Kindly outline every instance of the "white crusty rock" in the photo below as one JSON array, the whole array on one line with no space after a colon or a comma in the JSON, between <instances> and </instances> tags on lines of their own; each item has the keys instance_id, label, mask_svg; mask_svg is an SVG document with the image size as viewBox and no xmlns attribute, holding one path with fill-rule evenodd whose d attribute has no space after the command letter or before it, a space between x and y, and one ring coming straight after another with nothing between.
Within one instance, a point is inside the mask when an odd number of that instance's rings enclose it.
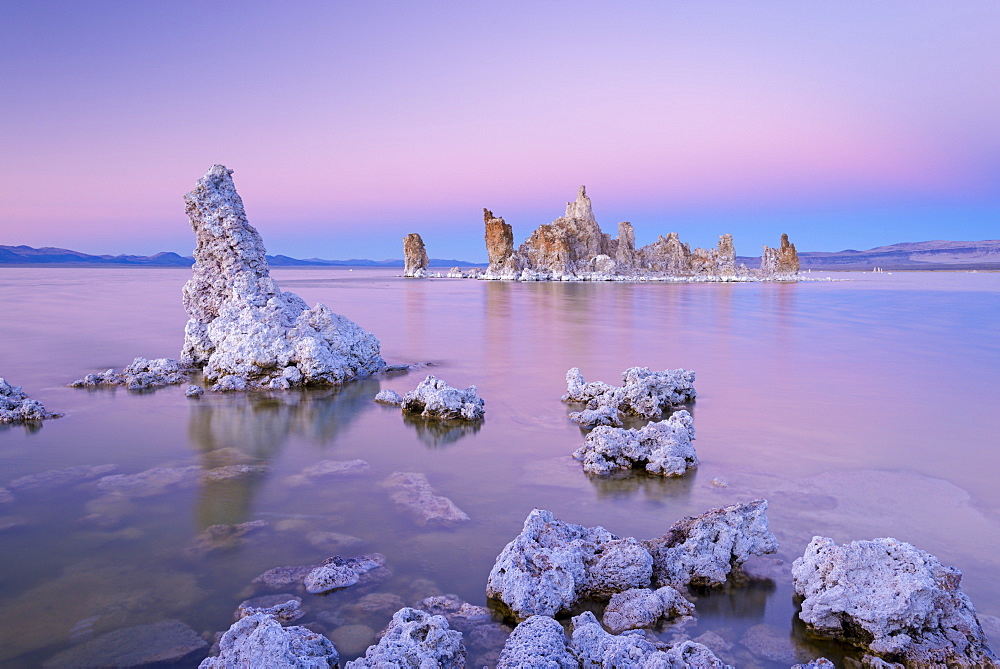
<instances>
[{"instance_id":1,"label":"white crusty rock","mask_svg":"<svg viewBox=\"0 0 1000 669\"><path fill-rule=\"evenodd\" d=\"M550 669L577 669L580 664L569 648L563 627L554 619L548 616L534 615L519 624L509 637L500 655L496 669L526 669L534 667L544 667Z\"/></svg>"},{"instance_id":2,"label":"white crusty rock","mask_svg":"<svg viewBox=\"0 0 1000 669\"><path fill-rule=\"evenodd\" d=\"M204 394L204 389L199 386L195 385L189 385L185 391L185 395L188 397L199 397Z\"/></svg>"},{"instance_id":3,"label":"white crusty rock","mask_svg":"<svg viewBox=\"0 0 1000 669\"><path fill-rule=\"evenodd\" d=\"M518 537L508 544L497 558L488 579L487 595L504 603L517 618L526 618L532 615L554 616L558 612L570 609L579 599L586 597L609 597L615 593L629 589L646 587L650 584L653 565L651 555L633 538L622 539L600 527L589 528L560 521L549 511L535 509L530 512Z\"/></svg>"},{"instance_id":4,"label":"white crusty rock","mask_svg":"<svg viewBox=\"0 0 1000 669\"><path fill-rule=\"evenodd\" d=\"M31 399L22 391L22 387L12 385L0 376L0 423L14 423L43 420L62 416L62 414L47 411L39 401Z\"/></svg>"},{"instance_id":5,"label":"white crusty rock","mask_svg":"<svg viewBox=\"0 0 1000 669\"><path fill-rule=\"evenodd\" d=\"M673 587L665 586L656 590L644 589L630 589L613 595L603 614L603 623L612 633L619 633L626 630L653 627L661 620L693 615L695 610L694 604L687 600Z\"/></svg>"},{"instance_id":6,"label":"white crusty rock","mask_svg":"<svg viewBox=\"0 0 1000 669\"><path fill-rule=\"evenodd\" d=\"M690 667L723 669L729 667L706 646L692 641L685 641L669 646L648 641L642 632L628 632L618 635L611 634L604 630L592 612L586 611L572 619L573 626L571 648L578 659L581 667L654 667L666 669L679 669Z\"/></svg>"},{"instance_id":7,"label":"white crusty rock","mask_svg":"<svg viewBox=\"0 0 1000 669\"><path fill-rule=\"evenodd\" d=\"M424 243L420 235L416 233L410 233L403 239L404 251L404 277L419 278L427 277L429 262Z\"/></svg>"},{"instance_id":8,"label":"white crusty rock","mask_svg":"<svg viewBox=\"0 0 1000 669\"><path fill-rule=\"evenodd\" d=\"M640 429L628 429L605 426L598 427L588 434L583 445L573 453L573 457L582 462L585 472L597 475L608 475L617 470L627 470L638 467L644 468L649 473L670 477L683 475L687 470L698 466L698 460L693 446L694 430L691 414L685 410L679 410L663 421L651 423Z\"/></svg>"},{"instance_id":9,"label":"white crusty rock","mask_svg":"<svg viewBox=\"0 0 1000 669\"><path fill-rule=\"evenodd\" d=\"M239 620L246 617L259 614L264 614L274 618L284 624L295 621L304 616L305 612L301 608L301 598L293 595L283 594L266 595L243 601L239 606L234 614L234 620Z\"/></svg>"},{"instance_id":10,"label":"white crusty rock","mask_svg":"<svg viewBox=\"0 0 1000 669\"><path fill-rule=\"evenodd\" d=\"M72 387L91 387L124 385L130 390L141 390L178 384L188 380L191 369L188 365L171 358L146 359L138 356L118 374L112 369L96 374L90 374L68 385Z\"/></svg>"},{"instance_id":11,"label":"white crusty rock","mask_svg":"<svg viewBox=\"0 0 1000 669\"><path fill-rule=\"evenodd\" d=\"M653 371L646 367L632 367L622 373L624 384L620 387L610 385L603 382L586 382L579 368L572 368L566 373L567 392L561 399L567 402L581 402L586 404L588 409L595 410L606 406L617 410L624 414L650 419L657 417L666 409L682 405L695 399L696 393L694 388L695 372L682 369Z\"/></svg>"},{"instance_id":12,"label":"white crusty rock","mask_svg":"<svg viewBox=\"0 0 1000 669\"><path fill-rule=\"evenodd\" d=\"M407 667L422 668L439 667L443 669L463 669L466 665L466 652L460 632L450 629L447 620L442 616L407 607L396 612L384 634L377 645L370 646L363 657L346 663L345 669L356 669L390 667Z\"/></svg>"},{"instance_id":13,"label":"white crusty rock","mask_svg":"<svg viewBox=\"0 0 1000 669\"><path fill-rule=\"evenodd\" d=\"M333 643L322 635L300 626L283 627L276 618L266 613L257 613L238 620L223 635L220 641L220 656L207 658L201 662L198 669L228 669L238 667L286 667L292 669L315 669L339 666L339 654Z\"/></svg>"},{"instance_id":14,"label":"white crusty rock","mask_svg":"<svg viewBox=\"0 0 1000 669\"><path fill-rule=\"evenodd\" d=\"M375 395L374 402L394 406L400 406L402 403L402 397L394 391L389 389L382 389Z\"/></svg>"},{"instance_id":15,"label":"white crusty rock","mask_svg":"<svg viewBox=\"0 0 1000 669\"><path fill-rule=\"evenodd\" d=\"M345 558L338 556L334 556L325 560L320 566L313 569L305 577L303 582L308 593L317 594L357 584L371 571L384 568L385 564L385 557L377 552L352 558Z\"/></svg>"},{"instance_id":16,"label":"white crusty rock","mask_svg":"<svg viewBox=\"0 0 1000 669\"><path fill-rule=\"evenodd\" d=\"M447 497L437 495L424 474L412 472L395 472L379 483L379 486L390 491L390 499L399 507L409 513L419 526L448 527L471 520L469 516Z\"/></svg>"},{"instance_id":17,"label":"white crusty rock","mask_svg":"<svg viewBox=\"0 0 1000 669\"><path fill-rule=\"evenodd\" d=\"M997 659L991 650L971 602L960 587L961 571L943 565L936 557L909 544L892 538L855 541L839 546L831 539L817 536L812 539L803 556L794 561L792 571L795 593L803 598L799 616L814 633L855 644L890 662L900 662L908 666L996 666Z\"/></svg>"},{"instance_id":18,"label":"white crusty rock","mask_svg":"<svg viewBox=\"0 0 1000 669\"><path fill-rule=\"evenodd\" d=\"M745 503L739 503L711 510L703 514L685 518L675 523L666 534L658 538L643 542L654 559L654 582L659 586L685 587L689 584L711 586L723 584L731 572L752 556L773 553L778 549L777 538L770 532L766 514L767 500L760 499Z\"/></svg>"},{"instance_id":19,"label":"white crusty rock","mask_svg":"<svg viewBox=\"0 0 1000 669\"><path fill-rule=\"evenodd\" d=\"M239 390L255 388L280 389L304 385L336 385L381 371L386 366L379 352L380 340L348 319L319 304L311 308L296 294L282 291L270 276L263 243L257 231L247 221L243 205L231 178L232 171L221 165L213 165L192 191L185 196L186 211L196 236L193 275L183 289L183 304L189 316L181 358L183 363L202 366L206 380L215 384L212 390Z\"/></svg>"},{"instance_id":20,"label":"white crusty rock","mask_svg":"<svg viewBox=\"0 0 1000 669\"><path fill-rule=\"evenodd\" d=\"M406 393L401 400L402 410L409 413L418 413L424 418L474 420L482 419L485 413L484 400L478 396L477 389L474 385L463 390L449 386L444 380L428 375L415 389Z\"/></svg>"},{"instance_id":21,"label":"white crusty rock","mask_svg":"<svg viewBox=\"0 0 1000 669\"><path fill-rule=\"evenodd\" d=\"M572 412L568 415L569 419L584 427L606 426L621 427L622 423L617 407L607 406L601 406L595 409L585 409L579 412Z\"/></svg>"}]
</instances>

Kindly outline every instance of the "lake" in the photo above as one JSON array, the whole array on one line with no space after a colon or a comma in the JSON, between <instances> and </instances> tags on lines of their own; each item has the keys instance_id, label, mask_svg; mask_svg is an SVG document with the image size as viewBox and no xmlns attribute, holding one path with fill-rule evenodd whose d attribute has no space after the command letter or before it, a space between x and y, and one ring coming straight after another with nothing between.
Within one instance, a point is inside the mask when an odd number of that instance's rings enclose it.
<instances>
[{"instance_id":1,"label":"lake","mask_svg":"<svg viewBox=\"0 0 1000 669\"><path fill-rule=\"evenodd\" d=\"M351 318L382 339L382 355L389 363L430 363L404 375L357 381L338 389L184 397L184 385L143 392L65 387L85 374L126 365L135 357L178 357L186 319L179 292L191 273L181 269L0 268L0 375L64 416L35 428L0 427L0 486L28 475L82 465L114 465L117 473L132 474L158 467L206 469L236 463L268 465L264 475L217 481L189 477L140 495L107 495L89 481L14 491L14 500L0 504L0 667L36 666L78 642L127 626L177 618L205 636L227 629L240 602L259 593L252 579L273 566L316 564L333 554L383 553L393 577L375 586L304 597L302 621L330 633L349 624L358 639L382 629L392 611L358 612L358 597L373 593L396 595L407 603L439 591L484 606L486 580L494 560L533 508L547 509L563 520L642 539L660 536L676 519L763 496L786 568L815 534L844 542L893 535L962 570L963 587L981 615L1000 616L1000 410L1000 273L833 273L834 281L735 284L513 283L450 279L405 280L384 269L271 270L282 288ZM567 369L579 366L586 379L620 384L622 370L634 366L695 369L698 398L692 406L700 468L682 478L591 479L570 456L584 437L561 401ZM693 637L711 630L733 645L728 654L739 665L782 667L823 654L838 660L846 650L808 641L795 617L790 578L782 572L769 581L697 594L697 620L683 631ZM406 393L429 372L460 388L475 384L487 405L484 423L450 430L413 420L371 400L383 387ZM472 518L448 530L421 527L394 505L379 482L395 471L418 472ZM354 475L309 482L299 473L321 460L356 460L371 466ZM224 546L205 545L197 539L207 526L267 521ZM746 635L749 628L768 631L775 649L753 648Z\"/></svg>"}]
</instances>

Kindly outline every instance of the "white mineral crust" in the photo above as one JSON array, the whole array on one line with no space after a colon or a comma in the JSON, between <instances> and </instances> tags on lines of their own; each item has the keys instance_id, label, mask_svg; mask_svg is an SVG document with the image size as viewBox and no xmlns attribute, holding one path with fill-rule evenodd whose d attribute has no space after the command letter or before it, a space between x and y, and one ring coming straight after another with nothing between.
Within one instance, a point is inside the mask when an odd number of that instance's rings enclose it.
<instances>
[{"instance_id":1,"label":"white mineral crust","mask_svg":"<svg viewBox=\"0 0 1000 669\"><path fill-rule=\"evenodd\" d=\"M220 640L220 656L207 658L199 664L200 669L227 669L235 667L286 667L290 669L314 669L338 666L339 654L332 642L322 635L300 626L285 627L273 616L266 613L259 613L242 618L233 624Z\"/></svg>"},{"instance_id":2,"label":"white mineral crust","mask_svg":"<svg viewBox=\"0 0 1000 669\"><path fill-rule=\"evenodd\" d=\"M39 401L31 399L22 391L22 387L12 385L0 376L0 423L10 423L30 421L37 421L61 416L62 414L47 411Z\"/></svg>"},{"instance_id":3,"label":"white mineral crust","mask_svg":"<svg viewBox=\"0 0 1000 669\"><path fill-rule=\"evenodd\" d=\"M345 669L357 669L391 667L410 667L452 669L463 669L466 665L466 652L461 633L450 628L444 616L434 615L412 608L402 608L394 614L390 623L377 645L370 646L363 657L346 663Z\"/></svg>"},{"instance_id":4,"label":"white mineral crust","mask_svg":"<svg viewBox=\"0 0 1000 669\"><path fill-rule=\"evenodd\" d=\"M379 353L379 340L348 319L319 304L311 308L295 293L281 291L269 272L263 243L257 231L247 222L243 204L231 178L232 171L221 165L213 165L192 191L185 196L186 208L197 242L193 275L183 289L183 304L189 316L181 358L184 363L203 366L206 380L215 383L213 390L239 390L251 388L281 389L301 385L334 385L381 371L386 366Z\"/></svg>"},{"instance_id":5,"label":"white mineral crust","mask_svg":"<svg viewBox=\"0 0 1000 669\"><path fill-rule=\"evenodd\" d=\"M693 419L687 410L679 410L670 416L667 420L651 423L640 429L630 429L602 426L596 428L588 434L584 444L573 453L573 457L582 462L585 472L598 475L607 475L617 470L628 470L634 467L644 467L647 472L669 477L681 476L690 468L697 467L698 461L692 442L694 435Z\"/></svg>"},{"instance_id":6,"label":"white mineral crust","mask_svg":"<svg viewBox=\"0 0 1000 669\"><path fill-rule=\"evenodd\" d=\"M891 662L901 662L908 666L994 666L997 661L989 646L972 604L960 588L961 574L956 568L944 566L936 557L909 544L892 538L856 541L837 546L832 539L817 536L811 541L802 557L795 560L792 567L793 583L796 594L803 597L799 616L815 633L843 640L865 648Z\"/></svg>"},{"instance_id":7,"label":"white mineral crust","mask_svg":"<svg viewBox=\"0 0 1000 669\"><path fill-rule=\"evenodd\" d=\"M124 385L130 390L143 390L182 383L188 379L190 367L172 358L149 359L138 357L118 374L112 369L96 374L90 374L68 385L72 387L91 387Z\"/></svg>"},{"instance_id":8,"label":"white mineral crust","mask_svg":"<svg viewBox=\"0 0 1000 669\"><path fill-rule=\"evenodd\" d=\"M670 618L693 615L695 609L694 604L687 600L673 587L665 586L656 590L644 589L632 589L614 594L604 612L603 623L613 633L619 633L626 630L653 627L663 618Z\"/></svg>"},{"instance_id":9,"label":"white mineral crust","mask_svg":"<svg viewBox=\"0 0 1000 669\"><path fill-rule=\"evenodd\" d=\"M610 407L628 415L634 415L649 419L659 416L664 409L679 406L696 398L696 392L694 388L695 372L682 369L652 371L646 367L632 367L622 372L623 386L612 386L603 382L586 382L578 367L566 371L567 393L562 397L563 401L585 403L588 409L597 410L603 407Z\"/></svg>"},{"instance_id":10,"label":"white mineral crust","mask_svg":"<svg viewBox=\"0 0 1000 669\"><path fill-rule=\"evenodd\" d=\"M485 401L478 395L476 386L471 386L463 390L449 386L444 380L428 375L415 389L406 393L403 397L401 403L402 410L409 413L417 413L426 418L476 420L483 418L485 414Z\"/></svg>"},{"instance_id":11,"label":"white mineral crust","mask_svg":"<svg viewBox=\"0 0 1000 669\"><path fill-rule=\"evenodd\" d=\"M680 669L689 667L725 669L729 667L704 645L691 641L684 641L670 646L648 642L642 633L628 632L618 635L613 635L604 630L592 612L586 611L572 619L573 626L571 648L583 667L657 667L665 669Z\"/></svg>"}]
</instances>

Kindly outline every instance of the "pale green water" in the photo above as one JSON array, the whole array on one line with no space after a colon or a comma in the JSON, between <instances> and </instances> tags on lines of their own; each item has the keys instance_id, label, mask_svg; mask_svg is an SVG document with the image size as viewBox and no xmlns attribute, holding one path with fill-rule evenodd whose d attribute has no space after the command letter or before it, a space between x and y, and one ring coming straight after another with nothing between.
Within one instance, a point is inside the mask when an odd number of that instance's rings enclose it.
<instances>
[{"instance_id":1,"label":"pale green water","mask_svg":"<svg viewBox=\"0 0 1000 669\"><path fill-rule=\"evenodd\" d=\"M275 270L281 287L345 314L380 337L389 362L434 362L428 371L457 386L476 384L487 403L487 420L478 430L440 435L404 421L399 412L370 402L380 387L403 392L416 386L424 372L354 383L342 389L269 395L210 395L190 401L179 386L143 393L65 388L75 378L144 357L177 356L186 318L179 301L185 269L0 269L0 374L64 416L32 431L17 427L0 431L0 485L27 474L76 465L115 464L123 474L160 466L219 466L244 455L271 468L265 476L249 481L184 485L125 504L105 527L84 521L99 494L88 484L23 495L0 507L0 518L16 517L24 524L0 532L0 666L34 666L86 635L169 618L181 619L200 633L227 629L253 578L270 567L317 563L330 554L305 540L311 531L337 531L365 541L355 552L385 553L395 578L375 589L411 600L422 578L475 604L485 604L485 581L495 557L534 507L547 508L566 521L606 527L617 534L649 539L681 517L761 495L769 500L771 525L782 545L779 557L791 562L815 533L845 541L886 535L906 540L964 571L963 587L981 613L1000 616L1000 495L997 484L1000 380L1000 274L843 274L856 281L767 285L517 284L453 280L402 280L386 270ZM696 369L699 398L693 409L701 468L682 480L591 481L569 455L583 440L560 400L568 367L579 366L587 379L619 383L621 370L634 365ZM750 660L739 640L747 627L764 622L799 640L789 582L705 595L697 602L699 621L688 633L714 630L733 641L738 665ZM469 514L473 521L451 530L425 530L397 511L376 483L394 471L424 472L433 486ZM205 526L265 519L271 525L234 549L193 558L184 551ZM319 460L365 459L372 467L357 477L293 488L286 479ZM325 597L305 596L306 621L326 620L365 593L347 590ZM834 648L804 645L801 658L838 654ZM363 621L377 630L389 615ZM716 476L730 483L725 489L710 485Z\"/></svg>"}]
</instances>

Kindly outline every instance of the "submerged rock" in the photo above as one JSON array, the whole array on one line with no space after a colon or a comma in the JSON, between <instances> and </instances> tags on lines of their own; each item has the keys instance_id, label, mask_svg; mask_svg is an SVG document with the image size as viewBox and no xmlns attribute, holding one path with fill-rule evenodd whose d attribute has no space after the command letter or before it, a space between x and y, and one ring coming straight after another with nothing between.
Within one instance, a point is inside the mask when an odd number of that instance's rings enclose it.
<instances>
[{"instance_id":1,"label":"submerged rock","mask_svg":"<svg viewBox=\"0 0 1000 669\"><path fill-rule=\"evenodd\" d=\"M123 628L83 642L55 655L44 663L45 668L95 667L138 667L180 662L197 651L201 651L209 645L189 626L178 620L167 620L156 623Z\"/></svg>"},{"instance_id":2,"label":"submerged rock","mask_svg":"<svg viewBox=\"0 0 1000 669\"><path fill-rule=\"evenodd\" d=\"M731 572L752 556L773 553L778 549L777 539L769 529L766 513L767 500L759 499L746 503L739 503L711 510L703 514L685 518L675 523L666 534L658 538L643 542L654 559L654 582L660 586L668 585L679 588L689 584L711 586L723 584Z\"/></svg>"},{"instance_id":3,"label":"submerged rock","mask_svg":"<svg viewBox=\"0 0 1000 669\"><path fill-rule=\"evenodd\" d=\"M470 520L469 516L463 511L449 498L437 495L424 474L412 472L395 472L379 483L380 487L387 489L390 493L390 500L413 516L418 525L447 527Z\"/></svg>"},{"instance_id":4,"label":"submerged rock","mask_svg":"<svg viewBox=\"0 0 1000 669\"><path fill-rule=\"evenodd\" d=\"M449 386L444 380L428 375L415 389L406 393L401 402L402 410L409 413L416 413L426 418L445 419L478 420L483 418L485 413L484 400L478 396L476 385L463 390Z\"/></svg>"},{"instance_id":5,"label":"submerged rock","mask_svg":"<svg viewBox=\"0 0 1000 669\"><path fill-rule=\"evenodd\" d=\"M656 590L644 589L632 589L614 594L604 612L603 623L612 633L619 633L626 630L653 627L662 619L667 619L693 615L695 610L694 604L686 599L673 587L665 586Z\"/></svg>"},{"instance_id":6,"label":"submerged rock","mask_svg":"<svg viewBox=\"0 0 1000 669\"><path fill-rule=\"evenodd\" d=\"M632 367L622 373L624 384L619 387L600 382L586 382L579 368L572 368L566 373L567 392L561 399L566 402L585 402L588 409L596 410L606 406L628 415L633 415L649 419L659 416L664 410L680 406L695 399L696 393L694 388L695 372L682 369L653 371L645 367Z\"/></svg>"},{"instance_id":7,"label":"submerged rock","mask_svg":"<svg viewBox=\"0 0 1000 669\"><path fill-rule=\"evenodd\" d=\"M109 474L117 469L117 465L111 464L102 465L82 465L23 476L6 484L11 490L20 491L49 491L67 485L95 479Z\"/></svg>"},{"instance_id":8,"label":"submerged rock","mask_svg":"<svg viewBox=\"0 0 1000 669\"><path fill-rule=\"evenodd\" d=\"M188 547L183 552L188 557L201 557L210 553L235 549L243 544L243 536L265 529L268 525L267 521L257 520L234 525L224 524L211 525L196 536Z\"/></svg>"},{"instance_id":9,"label":"submerged rock","mask_svg":"<svg viewBox=\"0 0 1000 669\"><path fill-rule=\"evenodd\" d=\"M91 387L124 385L130 390L142 390L178 384L188 380L191 370L190 366L171 358L146 359L141 357L137 357L118 374L112 369L96 374L90 374L68 385L72 387Z\"/></svg>"},{"instance_id":10,"label":"submerged rock","mask_svg":"<svg viewBox=\"0 0 1000 669\"><path fill-rule=\"evenodd\" d=\"M901 662L907 665L994 666L998 660L989 646L972 604L960 587L961 573L957 568L943 566L937 558L907 543L891 538L855 541L839 546L830 538L814 537L802 557L794 561L792 571L795 593L803 598L799 617L814 633L857 645L890 662Z\"/></svg>"},{"instance_id":11,"label":"submerged rock","mask_svg":"<svg viewBox=\"0 0 1000 669\"><path fill-rule=\"evenodd\" d=\"M189 316L181 358L184 363L203 367L205 379L216 384L212 390L241 390L251 388L285 388L304 385L336 385L381 371L386 365L379 352L379 340L348 319L319 304L311 308L295 293L282 292L270 274L262 241L257 231L247 221L243 205L231 178L232 170L214 164L191 192L185 196L186 210L197 240L193 276L183 288L183 304Z\"/></svg>"},{"instance_id":12,"label":"submerged rock","mask_svg":"<svg viewBox=\"0 0 1000 669\"><path fill-rule=\"evenodd\" d=\"M304 588L304 579L318 567L314 565L306 566L282 566L269 569L255 578L251 584L273 590L282 590L290 588Z\"/></svg>"},{"instance_id":13,"label":"submerged rock","mask_svg":"<svg viewBox=\"0 0 1000 669\"><path fill-rule=\"evenodd\" d=\"M63 414L48 411L39 401L31 399L22 391L22 387L12 385L0 376L0 423L15 423L36 421L63 416Z\"/></svg>"},{"instance_id":14,"label":"submerged rock","mask_svg":"<svg viewBox=\"0 0 1000 669\"><path fill-rule=\"evenodd\" d=\"M418 233L410 233L403 239L404 257L404 277L422 278L427 276L429 261L422 238Z\"/></svg>"},{"instance_id":15,"label":"submerged rock","mask_svg":"<svg viewBox=\"0 0 1000 669\"><path fill-rule=\"evenodd\" d=\"M616 470L626 470L642 466L648 473L666 476L682 476L689 468L698 467L698 460L692 442L694 435L693 422L689 411L681 410L671 415L669 419L649 424L640 429L629 429L610 427L598 427L588 434L584 444L573 453L573 457L582 462L585 472L598 475L607 475Z\"/></svg>"},{"instance_id":16,"label":"submerged rock","mask_svg":"<svg viewBox=\"0 0 1000 669\"><path fill-rule=\"evenodd\" d=\"M339 654L333 643L322 635L300 626L283 627L277 618L265 613L258 613L238 620L223 635L220 641L220 656L207 658L199 665L199 669L228 669L234 667L286 667L298 669L313 669L338 666Z\"/></svg>"},{"instance_id":17,"label":"submerged rock","mask_svg":"<svg viewBox=\"0 0 1000 669\"><path fill-rule=\"evenodd\" d=\"M320 566L313 569L306 575L303 582L308 593L315 594L323 593L335 589L352 586L363 580L372 580L372 577L365 578L372 570L384 569L385 563L385 557L377 552L352 558L345 558L338 556L334 556L325 560Z\"/></svg>"},{"instance_id":18,"label":"submerged rock","mask_svg":"<svg viewBox=\"0 0 1000 669\"><path fill-rule=\"evenodd\" d=\"M101 477L95 484L98 489L106 493L118 493L130 497L146 497L164 493L169 488L176 485L193 484L202 470L197 466L176 468L158 467L134 474L118 474Z\"/></svg>"},{"instance_id":19,"label":"submerged rock","mask_svg":"<svg viewBox=\"0 0 1000 669\"><path fill-rule=\"evenodd\" d=\"M434 615L412 608L402 608L394 614L391 622L377 645L370 646L363 657L346 663L345 669L356 669L386 667L439 667L443 669L464 669L466 662L466 652L460 632L450 629L447 620L442 616Z\"/></svg>"}]
</instances>

